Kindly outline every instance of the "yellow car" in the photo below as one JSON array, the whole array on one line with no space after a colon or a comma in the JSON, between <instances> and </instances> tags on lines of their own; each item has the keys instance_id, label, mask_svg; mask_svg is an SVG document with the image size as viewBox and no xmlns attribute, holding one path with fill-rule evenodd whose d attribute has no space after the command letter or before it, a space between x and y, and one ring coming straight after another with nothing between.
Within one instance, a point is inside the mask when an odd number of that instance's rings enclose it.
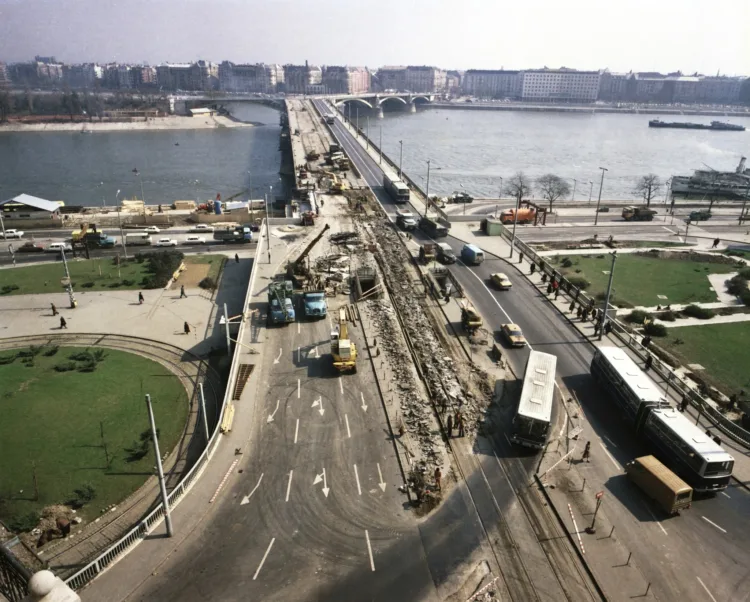
<instances>
[{"instance_id":1,"label":"yellow car","mask_svg":"<svg viewBox=\"0 0 750 602\"><path fill-rule=\"evenodd\" d=\"M508 290L512 287L512 283L504 273L493 273L491 276L491 282L501 290Z\"/></svg>"},{"instance_id":2,"label":"yellow car","mask_svg":"<svg viewBox=\"0 0 750 602\"><path fill-rule=\"evenodd\" d=\"M501 332L511 346L516 347L524 347L527 343L525 338L519 326L515 324L510 323L501 325Z\"/></svg>"}]
</instances>

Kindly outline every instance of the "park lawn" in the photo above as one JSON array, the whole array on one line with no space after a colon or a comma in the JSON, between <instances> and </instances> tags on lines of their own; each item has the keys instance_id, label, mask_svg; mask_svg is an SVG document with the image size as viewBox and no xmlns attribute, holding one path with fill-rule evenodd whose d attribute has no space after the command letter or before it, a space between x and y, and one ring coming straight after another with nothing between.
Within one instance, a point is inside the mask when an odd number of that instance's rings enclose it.
<instances>
[{"instance_id":1,"label":"park lawn","mask_svg":"<svg viewBox=\"0 0 750 602\"><path fill-rule=\"evenodd\" d=\"M741 390L750 391L750 322L736 322L734 323L668 328L668 337L658 340L658 344L666 349L684 363L700 364L705 368L705 374L713 384L718 385L727 395ZM698 371L698 375L703 375L704 371Z\"/></svg>"},{"instance_id":2,"label":"park lawn","mask_svg":"<svg viewBox=\"0 0 750 602\"><path fill-rule=\"evenodd\" d=\"M138 460L130 461L126 449L138 445L140 434L150 429L144 394L151 394L162 454L173 449L182 435L188 415L188 395L180 380L162 365L135 354L101 348L106 355L93 372L86 373L78 371L56 372L54 365L70 361L70 356L86 349L73 347L60 347L54 355L44 356L55 347L47 347L34 358L34 366L26 366L21 357L8 364L0 364L0 417L0 440L2 447L0 459L0 520L6 523L52 504L64 503L81 485L90 484L96 491L95 499L78 511L84 518L93 519L108 505L117 504L138 488L153 473L154 459L152 443L148 439L148 453ZM37 477L39 500L34 499L34 469ZM0 359L15 355L15 351L2 351ZM103 441L111 462L108 467Z\"/></svg>"},{"instance_id":3,"label":"park lawn","mask_svg":"<svg viewBox=\"0 0 750 602\"><path fill-rule=\"evenodd\" d=\"M736 271L736 267L730 265L683 260L649 257L631 254L623 254L617 256L613 285L615 304L619 301L635 306L651 307L677 303L681 304L701 302L714 302L718 299L707 277L710 273L730 273ZM574 265L569 268L560 268L559 263L551 265L567 276L584 276L591 284L586 292L594 296L606 294L612 261L609 253L596 256L590 255L569 255ZM560 254L560 261L567 256Z\"/></svg>"},{"instance_id":4,"label":"park lawn","mask_svg":"<svg viewBox=\"0 0 750 602\"><path fill-rule=\"evenodd\" d=\"M200 254L198 255L193 255L185 256L184 261L185 264L209 264L210 266L207 276L217 282L224 262L228 258L224 255L216 254Z\"/></svg>"},{"instance_id":5,"label":"park lawn","mask_svg":"<svg viewBox=\"0 0 750 602\"><path fill-rule=\"evenodd\" d=\"M73 287L76 292L97 291L108 289L134 290L141 288L141 281L147 274L146 263L122 259L119 270L113 257L86 260L80 259L67 261ZM9 294L14 295L55 293L64 292L65 288L61 283L61 279L65 277L65 270L61 260L56 263L0 269L0 294ZM19 288L3 293L4 287L14 285Z\"/></svg>"}]
</instances>

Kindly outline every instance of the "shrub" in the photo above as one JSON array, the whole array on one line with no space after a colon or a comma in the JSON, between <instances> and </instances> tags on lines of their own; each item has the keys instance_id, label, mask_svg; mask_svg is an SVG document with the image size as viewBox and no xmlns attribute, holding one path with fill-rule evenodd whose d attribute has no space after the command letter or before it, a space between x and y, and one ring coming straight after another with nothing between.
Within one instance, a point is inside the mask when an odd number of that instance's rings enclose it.
<instances>
[{"instance_id":1,"label":"shrub","mask_svg":"<svg viewBox=\"0 0 750 602\"><path fill-rule=\"evenodd\" d=\"M743 276L738 274L733 277L725 283L728 293L732 295L738 296L744 291L748 289L748 279Z\"/></svg>"},{"instance_id":2,"label":"shrub","mask_svg":"<svg viewBox=\"0 0 750 602\"><path fill-rule=\"evenodd\" d=\"M742 292L739 296L740 300L747 306L750 306L750 289Z\"/></svg>"},{"instance_id":3,"label":"shrub","mask_svg":"<svg viewBox=\"0 0 750 602\"><path fill-rule=\"evenodd\" d=\"M564 268L569 268L573 266L573 262L572 260L568 258L564 258L561 265Z\"/></svg>"},{"instance_id":4,"label":"shrub","mask_svg":"<svg viewBox=\"0 0 750 602\"><path fill-rule=\"evenodd\" d=\"M653 322L649 322L644 328L644 333L651 336L662 337L667 336L667 328L662 324L658 324Z\"/></svg>"},{"instance_id":5,"label":"shrub","mask_svg":"<svg viewBox=\"0 0 750 602\"><path fill-rule=\"evenodd\" d=\"M92 359L91 360L79 363L77 367L77 371L84 373L89 373L95 371L97 366L97 362Z\"/></svg>"},{"instance_id":6,"label":"shrub","mask_svg":"<svg viewBox=\"0 0 750 602\"><path fill-rule=\"evenodd\" d=\"M87 483L74 490L70 498L64 503L70 506L74 509L80 509L87 503L91 502L96 496L96 490L91 484Z\"/></svg>"},{"instance_id":7,"label":"shrub","mask_svg":"<svg viewBox=\"0 0 750 602\"><path fill-rule=\"evenodd\" d=\"M91 353L88 349L84 351L75 353L70 355L69 359L76 361L89 361L93 360Z\"/></svg>"},{"instance_id":8,"label":"shrub","mask_svg":"<svg viewBox=\"0 0 750 602\"><path fill-rule=\"evenodd\" d=\"M91 288L93 287L95 283L93 282L85 282L80 286L83 288Z\"/></svg>"},{"instance_id":9,"label":"shrub","mask_svg":"<svg viewBox=\"0 0 750 602\"><path fill-rule=\"evenodd\" d=\"M0 365L7 365L12 363L17 359L18 355L14 352L13 354L5 356L0 356Z\"/></svg>"},{"instance_id":10,"label":"shrub","mask_svg":"<svg viewBox=\"0 0 750 602\"><path fill-rule=\"evenodd\" d=\"M20 288L17 285L13 284L11 285L4 285L0 290L0 294L8 294Z\"/></svg>"},{"instance_id":11,"label":"shrub","mask_svg":"<svg viewBox=\"0 0 750 602\"><path fill-rule=\"evenodd\" d=\"M120 282L116 281L111 283L107 286L110 288L117 288L121 286L123 284Z\"/></svg>"},{"instance_id":12,"label":"shrub","mask_svg":"<svg viewBox=\"0 0 750 602\"><path fill-rule=\"evenodd\" d=\"M738 271L740 272L737 274L747 280L750 280L750 267L746 267Z\"/></svg>"},{"instance_id":13,"label":"shrub","mask_svg":"<svg viewBox=\"0 0 750 602\"><path fill-rule=\"evenodd\" d=\"M203 289L212 291L216 289L217 285L216 281L212 278L207 276L202 279L199 283L199 287Z\"/></svg>"},{"instance_id":14,"label":"shrub","mask_svg":"<svg viewBox=\"0 0 750 602\"><path fill-rule=\"evenodd\" d=\"M184 256L181 252L169 250L158 253L153 253L143 257L139 255L139 262L146 261L147 265L146 269L149 275L144 277L140 284L147 289L163 288L165 286L179 266Z\"/></svg>"},{"instance_id":15,"label":"shrub","mask_svg":"<svg viewBox=\"0 0 750 602\"><path fill-rule=\"evenodd\" d=\"M23 358L33 358L37 356L42 350L44 346L31 346L26 350L22 350L17 352L17 356Z\"/></svg>"},{"instance_id":16,"label":"shrub","mask_svg":"<svg viewBox=\"0 0 750 602\"><path fill-rule=\"evenodd\" d=\"M701 307L697 305L691 304L684 308L681 312L684 315L700 319L708 319L713 317L716 315L714 311L710 309Z\"/></svg>"},{"instance_id":17,"label":"shrub","mask_svg":"<svg viewBox=\"0 0 750 602\"><path fill-rule=\"evenodd\" d=\"M76 370L76 363L71 361L66 362L62 362L55 365L53 369L58 372L63 372L72 371Z\"/></svg>"},{"instance_id":18,"label":"shrub","mask_svg":"<svg viewBox=\"0 0 750 602\"><path fill-rule=\"evenodd\" d=\"M585 290L590 287L590 283L585 277L581 276L571 276L567 278L570 284L580 289Z\"/></svg>"},{"instance_id":19,"label":"shrub","mask_svg":"<svg viewBox=\"0 0 750 602\"><path fill-rule=\"evenodd\" d=\"M121 283L125 286L132 286L135 284L135 280L125 279Z\"/></svg>"},{"instance_id":20,"label":"shrub","mask_svg":"<svg viewBox=\"0 0 750 602\"><path fill-rule=\"evenodd\" d=\"M628 323L643 324L646 319L652 319L653 316L649 313L643 310L634 310L624 318Z\"/></svg>"},{"instance_id":21,"label":"shrub","mask_svg":"<svg viewBox=\"0 0 750 602\"><path fill-rule=\"evenodd\" d=\"M658 318L663 321L673 322L676 320L676 316L675 312L671 310L667 310L658 315Z\"/></svg>"},{"instance_id":22,"label":"shrub","mask_svg":"<svg viewBox=\"0 0 750 602\"><path fill-rule=\"evenodd\" d=\"M55 345L50 347L44 351L43 355L47 357L50 357L55 356L59 349L59 346Z\"/></svg>"},{"instance_id":23,"label":"shrub","mask_svg":"<svg viewBox=\"0 0 750 602\"><path fill-rule=\"evenodd\" d=\"M15 533L29 532L35 528L38 524L41 516L36 512L30 512L24 515L13 517L8 521L7 526Z\"/></svg>"}]
</instances>

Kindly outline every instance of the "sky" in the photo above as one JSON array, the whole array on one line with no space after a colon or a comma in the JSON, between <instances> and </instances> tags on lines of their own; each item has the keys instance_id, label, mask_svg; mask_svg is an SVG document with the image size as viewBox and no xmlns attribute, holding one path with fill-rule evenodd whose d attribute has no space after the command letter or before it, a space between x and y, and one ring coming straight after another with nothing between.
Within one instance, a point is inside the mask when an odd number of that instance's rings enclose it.
<instances>
[{"instance_id":1,"label":"sky","mask_svg":"<svg viewBox=\"0 0 750 602\"><path fill-rule=\"evenodd\" d=\"M510 69L552 67L692 73L750 75L750 0L526 0L521 2L501 0L0 0L0 62L28 61L35 55L55 56L61 62L110 62L133 63L189 62L196 60L281 63L366 66L372 68L387 65L433 65L448 69Z\"/></svg>"}]
</instances>

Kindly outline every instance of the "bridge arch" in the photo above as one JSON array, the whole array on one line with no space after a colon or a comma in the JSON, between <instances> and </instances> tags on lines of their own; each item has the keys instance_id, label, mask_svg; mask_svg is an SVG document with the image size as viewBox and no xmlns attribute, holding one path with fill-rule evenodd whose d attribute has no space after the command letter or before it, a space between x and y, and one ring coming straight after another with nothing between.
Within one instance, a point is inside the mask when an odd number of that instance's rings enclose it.
<instances>
[{"instance_id":1,"label":"bridge arch","mask_svg":"<svg viewBox=\"0 0 750 602\"><path fill-rule=\"evenodd\" d=\"M335 106L342 106L348 103L359 103L369 108L369 109L373 109L373 105L366 101L360 98L348 98L335 102Z\"/></svg>"},{"instance_id":2,"label":"bridge arch","mask_svg":"<svg viewBox=\"0 0 750 602\"><path fill-rule=\"evenodd\" d=\"M419 96L414 96L410 98L410 104L415 104L413 105L422 104L427 104L432 102L432 100L429 96L423 95L417 95Z\"/></svg>"},{"instance_id":3,"label":"bridge arch","mask_svg":"<svg viewBox=\"0 0 750 602\"><path fill-rule=\"evenodd\" d=\"M395 101L404 105L408 105L407 101L403 98L399 96L389 96L387 97L382 97L378 99L378 107L383 107L387 102L391 101Z\"/></svg>"}]
</instances>

